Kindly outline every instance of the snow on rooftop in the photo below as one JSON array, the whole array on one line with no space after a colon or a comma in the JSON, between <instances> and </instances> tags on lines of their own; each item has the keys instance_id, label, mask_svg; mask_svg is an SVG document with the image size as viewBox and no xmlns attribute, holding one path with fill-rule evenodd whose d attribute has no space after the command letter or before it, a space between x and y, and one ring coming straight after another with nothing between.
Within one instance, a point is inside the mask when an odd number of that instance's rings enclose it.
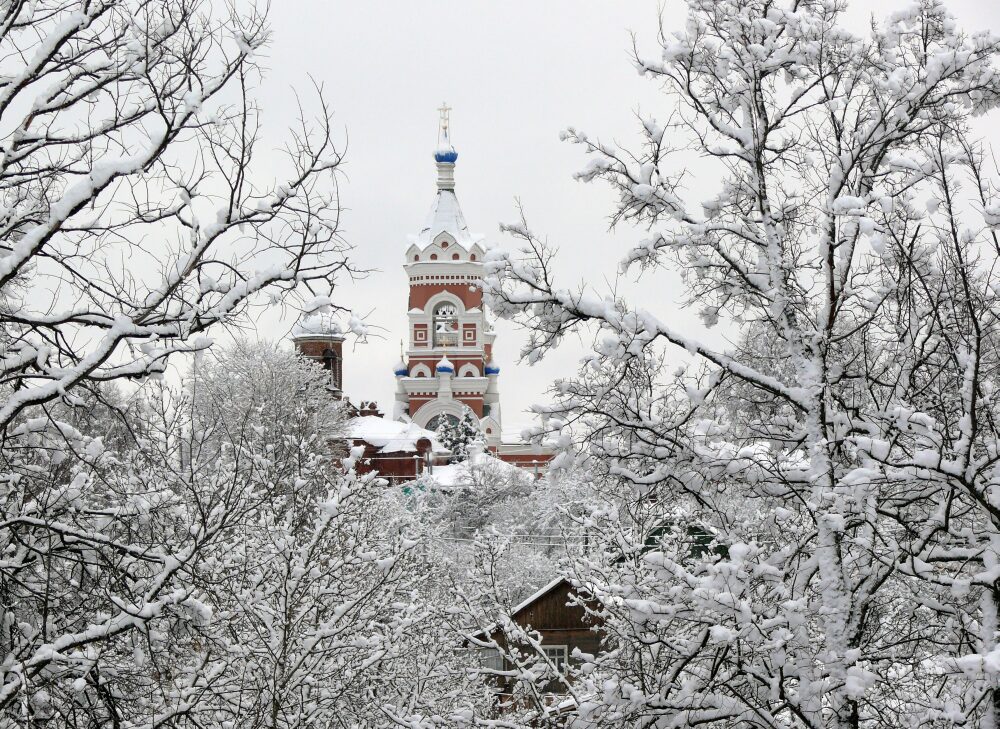
<instances>
[{"instance_id":1,"label":"snow on rooftop","mask_svg":"<svg viewBox=\"0 0 1000 729\"><path fill-rule=\"evenodd\" d=\"M434 467L431 476L437 486L444 488L453 488L469 485L476 482L472 469L487 469L496 475L500 475L515 479L520 479L530 475L524 470L512 464L503 461L487 453L474 453L466 461Z\"/></svg>"},{"instance_id":2,"label":"snow on rooftop","mask_svg":"<svg viewBox=\"0 0 1000 729\"><path fill-rule=\"evenodd\" d=\"M431 441L433 451L441 453L449 452L438 441L435 433L420 427L411 422L402 422L375 416L361 416L349 420L347 424L348 437L364 441L374 446L381 452L417 452L417 441L425 438Z\"/></svg>"},{"instance_id":3,"label":"snow on rooftop","mask_svg":"<svg viewBox=\"0 0 1000 729\"><path fill-rule=\"evenodd\" d=\"M512 617L563 583L568 582L565 577L560 576L554 579L545 585L541 587L532 594L524 599L517 605L511 609L510 614Z\"/></svg>"},{"instance_id":4,"label":"snow on rooftop","mask_svg":"<svg viewBox=\"0 0 1000 729\"><path fill-rule=\"evenodd\" d=\"M524 599L510 610L508 614L512 619L520 612L564 583L570 584L565 577L559 576L541 587ZM485 629L473 633L472 636L481 638L494 632L498 627L498 623L494 623Z\"/></svg>"},{"instance_id":5,"label":"snow on rooftop","mask_svg":"<svg viewBox=\"0 0 1000 729\"><path fill-rule=\"evenodd\" d=\"M482 239L482 235L474 235L470 233L456 196L453 190L439 190L423 227L415 240L411 239L411 243L415 243L421 246L427 246L442 232L448 233L459 243L467 247Z\"/></svg>"},{"instance_id":6,"label":"snow on rooftop","mask_svg":"<svg viewBox=\"0 0 1000 729\"><path fill-rule=\"evenodd\" d=\"M327 336L336 338L344 336L346 329L338 319L329 313L311 313L299 319L292 328L291 335L293 339L304 338L312 336Z\"/></svg>"}]
</instances>

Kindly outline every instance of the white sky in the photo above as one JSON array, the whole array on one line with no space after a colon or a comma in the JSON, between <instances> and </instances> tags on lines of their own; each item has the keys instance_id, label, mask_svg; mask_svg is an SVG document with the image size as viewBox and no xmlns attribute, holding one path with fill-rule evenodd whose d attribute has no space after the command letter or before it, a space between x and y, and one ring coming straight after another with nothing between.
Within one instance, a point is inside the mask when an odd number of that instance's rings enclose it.
<instances>
[{"instance_id":1,"label":"white sky","mask_svg":"<svg viewBox=\"0 0 1000 729\"><path fill-rule=\"evenodd\" d=\"M353 400L375 399L390 412L395 384L390 369L398 358L400 339L406 336L406 279L402 266L407 234L418 232L435 193L435 172L431 154L436 142L438 107L445 99L452 108L452 139L459 153L456 190L471 229L502 245L498 224L517 218L515 198L520 198L532 228L560 247L559 272L566 286L581 280L606 291L624 249L644 235L644 230L606 230L613 195L604 185L574 182L571 175L585 163L581 150L558 140L561 129L573 125L593 136L629 143L636 139L636 109L665 119L668 110L654 83L640 78L629 63L630 30L637 32L642 49L655 45L658 4L653 0L507 0L501 3L470 0L288 0L272 5L273 42L266 60L271 72L259 94L264 106L265 142L276 146L295 115L293 85L308 99L310 75L321 84L349 143L342 190L345 213L343 234L354 246L357 265L380 269L364 280L343 285L336 298L385 331L345 355L345 389ZM552 379L572 371L585 346L568 341L556 355L531 368L516 362L524 337L516 328L500 321L496 348L505 430L530 420L522 411L542 400ZM647 306L665 316L687 331L701 331L695 313L679 311L679 278L669 273L639 284L623 283ZM990 27L1000 30L1000 5L992 0L952 0L948 5L966 28ZM851 20L858 32L870 13L882 14L903 7L901 0L852 4ZM663 10L668 30L679 29L685 21L681 2L670 0ZM284 337L293 322L289 318L279 326L260 326L260 337Z\"/></svg>"}]
</instances>

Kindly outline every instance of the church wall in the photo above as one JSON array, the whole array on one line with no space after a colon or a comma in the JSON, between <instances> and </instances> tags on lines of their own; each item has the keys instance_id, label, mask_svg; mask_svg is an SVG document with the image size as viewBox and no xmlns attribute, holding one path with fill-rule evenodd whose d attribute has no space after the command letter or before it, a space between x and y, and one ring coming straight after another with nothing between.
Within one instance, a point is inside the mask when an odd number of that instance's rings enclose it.
<instances>
[{"instance_id":1,"label":"church wall","mask_svg":"<svg viewBox=\"0 0 1000 729\"><path fill-rule=\"evenodd\" d=\"M458 397L454 398L458 401L466 405L475 413L477 417L482 418L483 416L483 401L481 396L474 396L468 398Z\"/></svg>"},{"instance_id":2,"label":"church wall","mask_svg":"<svg viewBox=\"0 0 1000 729\"><path fill-rule=\"evenodd\" d=\"M353 445L358 446L365 446L365 452L356 464L355 469L359 475L376 472L391 483L400 483L413 480L425 471L427 454L432 446L428 439L421 439L417 444L417 452L408 451L394 452L381 452L373 446L362 440L354 440Z\"/></svg>"},{"instance_id":3,"label":"church wall","mask_svg":"<svg viewBox=\"0 0 1000 729\"><path fill-rule=\"evenodd\" d=\"M478 287L474 287L467 284L445 284L411 285L408 305L409 309L423 309L432 297L442 292L447 292L457 297L466 309L482 307L482 292Z\"/></svg>"}]
</instances>

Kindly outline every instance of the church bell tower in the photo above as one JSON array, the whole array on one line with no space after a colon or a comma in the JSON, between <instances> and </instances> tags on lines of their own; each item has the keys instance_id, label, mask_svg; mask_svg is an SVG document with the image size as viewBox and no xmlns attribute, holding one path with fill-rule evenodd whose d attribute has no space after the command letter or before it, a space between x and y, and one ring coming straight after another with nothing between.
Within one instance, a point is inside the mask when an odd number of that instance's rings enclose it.
<instances>
[{"instance_id":1,"label":"church bell tower","mask_svg":"<svg viewBox=\"0 0 1000 729\"><path fill-rule=\"evenodd\" d=\"M495 335L486 316L479 284L485 251L481 236L470 234L455 193L455 168L458 155L450 139L449 106L440 107L439 141L434 156L437 172L437 194L424 225L418 234L409 238L404 267L409 280L408 327L409 344L402 361L394 368L397 383L395 415L397 419L409 419L423 427L434 430L446 419L457 420L470 413L474 416L489 448L495 451L499 446L501 425L498 385L499 370L491 360Z\"/></svg>"}]
</instances>

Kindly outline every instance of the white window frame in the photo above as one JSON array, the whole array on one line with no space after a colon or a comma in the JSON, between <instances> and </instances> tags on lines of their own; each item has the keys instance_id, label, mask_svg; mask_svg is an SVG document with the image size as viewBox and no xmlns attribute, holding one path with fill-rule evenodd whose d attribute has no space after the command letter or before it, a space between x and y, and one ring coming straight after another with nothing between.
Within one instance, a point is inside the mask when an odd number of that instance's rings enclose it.
<instances>
[{"instance_id":1,"label":"white window frame","mask_svg":"<svg viewBox=\"0 0 1000 729\"><path fill-rule=\"evenodd\" d=\"M543 643L541 647L546 658L554 664L556 669L563 673L569 661L569 650L567 644L552 644L548 645Z\"/></svg>"},{"instance_id":2,"label":"white window frame","mask_svg":"<svg viewBox=\"0 0 1000 729\"><path fill-rule=\"evenodd\" d=\"M504 670L504 659L499 650L495 648L478 648L480 666L485 669L500 671Z\"/></svg>"}]
</instances>

